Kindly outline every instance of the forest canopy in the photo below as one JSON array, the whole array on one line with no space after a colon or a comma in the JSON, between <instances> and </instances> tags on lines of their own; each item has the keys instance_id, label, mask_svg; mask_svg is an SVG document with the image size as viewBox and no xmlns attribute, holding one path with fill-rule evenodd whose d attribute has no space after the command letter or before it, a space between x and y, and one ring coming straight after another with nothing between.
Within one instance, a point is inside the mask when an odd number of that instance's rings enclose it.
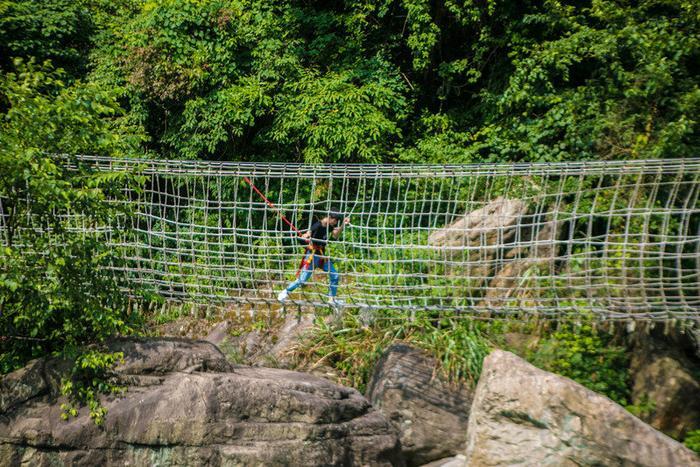
<instances>
[{"instance_id":1,"label":"forest canopy","mask_svg":"<svg viewBox=\"0 0 700 467\"><path fill-rule=\"evenodd\" d=\"M220 160L272 160L296 162L421 162L544 161L687 157L697 154L700 93L698 83L700 4L691 0L606 1L406 0L365 1L223 0L5 0L0 3L0 65L5 81L10 73L53 70L52 85L34 89L44 96L95 93L115 101L120 109L104 117L116 135L142 139L141 151L154 157ZM11 106L21 105L2 93L0 111L6 115ZM55 148L54 141L46 141L47 150Z\"/></svg>"}]
</instances>

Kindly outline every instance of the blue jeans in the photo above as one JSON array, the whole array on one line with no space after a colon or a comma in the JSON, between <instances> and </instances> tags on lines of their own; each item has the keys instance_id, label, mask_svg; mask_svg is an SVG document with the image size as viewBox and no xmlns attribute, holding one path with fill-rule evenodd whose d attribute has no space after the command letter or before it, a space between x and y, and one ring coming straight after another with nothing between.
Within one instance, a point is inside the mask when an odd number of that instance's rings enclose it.
<instances>
[{"instance_id":1,"label":"blue jeans","mask_svg":"<svg viewBox=\"0 0 700 467\"><path fill-rule=\"evenodd\" d=\"M327 257L322 261L316 253L313 258L313 264L305 264L301 271L299 273L299 277L286 288L287 292L291 292L305 284L311 277L315 269L321 267L322 270L329 273L329 296L336 297L340 276L334 267L329 257ZM304 257L304 262L307 263L310 252L307 251Z\"/></svg>"}]
</instances>

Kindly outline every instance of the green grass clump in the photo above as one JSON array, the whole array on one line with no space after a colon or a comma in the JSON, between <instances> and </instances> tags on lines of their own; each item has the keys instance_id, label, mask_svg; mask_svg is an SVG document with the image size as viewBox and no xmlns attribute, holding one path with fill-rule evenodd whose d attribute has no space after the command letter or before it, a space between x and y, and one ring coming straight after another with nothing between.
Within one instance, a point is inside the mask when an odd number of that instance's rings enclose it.
<instances>
[{"instance_id":1,"label":"green grass clump","mask_svg":"<svg viewBox=\"0 0 700 467\"><path fill-rule=\"evenodd\" d=\"M683 444L690 449L696 453L700 454L700 429L688 432L686 436Z\"/></svg>"},{"instance_id":2,"label":"green grass clump","mask_svg":"<svg viewBox=\"0 0 700 467\"><path fill-rule=\"evenodd\" d=\"M439 318L430 313L424 313L411 316L402 313L374 312L370 324L363 323L364 317L362 311L348 311L334 323L320 318L316 321L315 328L298 351L302 364L314 366L329 365L341 373L341 382L364 392L377 362L385 349L395 342L403 342L425 350L437 359L440 372L450 380L466 381L475 384L480 374L483 360L492 347L486 337L485 324L455 317Z\"/></svg>"},{"instance_id":3,"label":"green grass clump","mask_svg":"<svg viewBox=\"0 0 700 467\"><path fill-rule=\"evenodd\" d=\"M598 332L592 325L567 322L561 324L560 328L550 334L545 334L536 349L530 351L526 357L531 363L545 370L570 378L592 390L602 394L623 405L627 404L630 394L629 381L629 358L625 347L614 345L609 335Z\"/></svg>"}]
</instances>

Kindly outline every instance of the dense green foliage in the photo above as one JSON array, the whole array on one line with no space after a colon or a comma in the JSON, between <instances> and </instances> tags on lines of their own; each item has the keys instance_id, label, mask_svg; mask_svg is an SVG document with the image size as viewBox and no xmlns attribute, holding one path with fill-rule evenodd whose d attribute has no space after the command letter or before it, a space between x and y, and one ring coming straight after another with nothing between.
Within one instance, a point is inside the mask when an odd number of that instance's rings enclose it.
<instances>
[{"instance_id":1,"label":"dense green foliage","mask_svg":"<svg viewBox=\"0 0 700 467\"><path fill-rule=\"evenodd\" d=\"M112 372L114 365L123 360L123 352L110 353L92 349L81 352L76 357L69 376L62 379L61 394L68 397L68 402L61 404L62 413L60 418L67 420L72 416L77 416L79 405L88 405L90 417L99 425L103 424L107 409L100 403L99 394L119 394L124 392L127 388L118 384Z\"/></svg>"},{"instance_id":2,"label":"dense green foliage","mask_svg":"<svg viewBox=\"0 0 700 467\"><path fill-rule=\"evenodd\" d=\"M98 43L117 12L127 11L127 7L137 8L138 2L133 0L52 0L48 1L26 0L0 0L0 69L5 71L12 70L14 58L35 58L39 63L49 59L58 67L64 70L66 79L70 81L84 77L90 70L89 52Z\"/></svg>"},{"instance_id":3,"label":"dense green foliage","mask_svg":"<svg viewBox=\"0 0 700 467\"><path fill-rule=\"evenodd\" d=\"M698 81L700 6L692 0L595 1L589 2L543 0L470 2L410 0L303 2L288 0L174 0L64 1L3 0L0 4L0 68L11 71L11 57L50 58L72 77L121 89L120 102L126 110L120 124L140 128L150 138L145 147L166 158L253 159L323 162L542 160L549 161L596 158L680 157L695 154L698 147L697 115L700 108Z\"/></svg>"},{"instance_id":4,"label":"dense green foliage","mask_svg":"<svg viewBox=\"0 0 700 467\"><path fill-rule=\"evenodd\" d=\"M74 154L89 152L107 155L130 154L139 144L133 137L125 137L111 127L110 119L119 110L112 91L101 90L92 84L65 85L62 74L46 66L18 62L14 63L18 72L5 74L0 81L0 89L10 107L0 124L0 193L4 229L0 259L0 371L7 372L25 363L28 359L51 354L80 361L73 378L80 380L112 361L109 354L87 359L80 356L81 348L116 334L128 333L132 328L124 294L119 290L120 278L109 270L119 259L118 253L108 248L105 241L108 230L125 211L104 203L107 196L118 196L113 187L114 180L121 177L135 178L133 174L117 175L67 169L66 160L51 154L65 151ZM90 408L98 422L102 416L96 406ZM80 399L91 394L84 392L75 394ZM78 226L89 226L93 229L74 229Z\"/></svg>"},{"instance_id":5,"label":"dense green foliage","mask_svg":"<svg viewBox=\"0 0 700 467\"><path fill-rule=\"evenodd\" d=\"M578 325L574 323L565 323L559 329L545 337L528 357L532 363L544 369L570 378L597 392L604 394L613 400L623 405L627 403L629 396L628 367L628 358L625 347L612 344L610 336L598 332L589 324Z\"/></svg>"},{"instance_id":6,"label":"dense green foliage","mask_svg":"<svg viewBox=\"0 0 700 467\"><path fill-rule=\"evenodd\" d=\"M84 74L87 70L87 58L84 50L90 46L90 37L94 30L94 26L84 2L68 0L59 0L48 2L24 1L9 1L3 0L0 4L0 64L5 70L11 67L13 58L24 58L33 57L41 61L51 59L58 65L77 74Z\"/></svg>"},{"instance_id":7,"label":"dense green foliage","mask_svg":"<svg viewBox=\"0 0 700 467\"><path fill-rule=\"evenodd\" d=\"M700 454L700 429L689 432L686 436L684 442L685 446L699 454Z\"/></svg>"}]
</instances>

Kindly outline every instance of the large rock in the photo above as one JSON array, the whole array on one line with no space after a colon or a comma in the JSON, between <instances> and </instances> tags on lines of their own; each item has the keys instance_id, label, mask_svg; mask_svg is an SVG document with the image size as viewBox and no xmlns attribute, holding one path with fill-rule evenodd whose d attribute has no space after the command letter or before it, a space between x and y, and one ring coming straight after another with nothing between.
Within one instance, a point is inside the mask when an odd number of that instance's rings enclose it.
<instances>
[{"instance_id":1,"label":"large rock","mask_svg":"<svg viewBox=\"0 0 700 467\"><path fill-rule=\"evenodd\" d=\"M479 306L490 308L503 307L501 306L517 307L521 305L521 301L527 300L532 292L530 288L531 284L523 284L523 279L531 269L538 268L545 271L545 275L550 277L556 274L555 270L558 250L557 240L561 232L561 224L555 221L544 222L531 225L528 233L532 238L531 245L514 248L507 253L506 258L510 260L498 271L490 282L482 301ZM527 244L527 239L521 239Z\"/></svg>"},{"instance_id":2,"label":"large rock","mask_svg":"<svg viewBox=\"0 0 700 467\"><path fill-rule=\"evenodd\" d=\"M254 364L263 365L268 361L272 361L283 367L289 367L292 363L292 357L297 347L303 338L313 329L314 323L315 315L311 313L300 314L290 313L285 318L281 326L276 330L274 339L270 340L269 347L260 352L253 358Z\"/></svg>"},{"instance_id":3,"label":"large rock","mask_svg":"<svg viewBox=\"0 0 700 467\"><path fill-rule=\"evenodd\" d=\"M290 369L294 367L294 355L297 347L309 331L313 329L315 314L307 312L301 313L293 313L271 315L267 324L263 330L244 321L234 322L229 320L217 324L204 339L218 346L231 360L248 365L283 368Z\"/></svg>"},{"instance_id":4,"label":"large rock","mask_svg":"<svg viewBox=\"0 0 700 467\"><path fill-rule=\"evenodd\" d=\"M29 362L25 367L4 376L0 377L0 415L40 395L45 394L55 396L60 393L61 378L70 368L67 362L54 359L49 360L41 359L36 359Z\"/></svg>"},{"instance_id":5,"label":"large rock","mask_svg":"<svg viewBox=\"0 0 700 467\"><path fill-rule=\"evenodd\" d=\"M227 342L231 334L232 322L229 320L225 320L216 324L208 333L203 339L213 344L217 347L226 342Z\"/></svg>"},{"instance_id":6,"label":"large rock","mask_svg":"<svg viewBox=\"0 0 700 467\"><path fill-rule=\"evenodd\" d=\"M679 325L673 325L667 322L665 326L656 326L646 332L652 335L658 340L665 342L684 354L685 357L693 361L695 365L700 365L700 322L686 322Z\"/></svg>"},{"instance_id":7,"label":"large rock","mask_svg":"<svg viewBox=\"0 0 700 467\"><path fill-rule=\"evenodd\" d=\"M378 363L367 390L368 397L373 405L377 407L385 414L398 430L403 452L408 465L419 465L463 452L466 441L466 433L473 390L466 385L450 384L436 373L437 362L423 351L404 344L395 344L388 348Z\"/></svg>"},{"instance_id":8,"label":"large rock","mask_svg":"<svg viewBox=\"0 0 700 467\"><path fill-rule=\"evenodd\" d=\"M697 326L687 331L688 339L692 346L694 357L700 362L700 325L695 324Z\"/></svg>"},{"instance_id":9,"label":"large rock","mask_svg":"<svg viewBox=\"0 0 700 467\"><path fill-rule=\"evenodd\" d=\"M18 370L4 377L0 381L0 413L3 413L10 409L23 403L47 390L47 385L42 373L44 362L43 360L33 360L24 368Z\"/></svg>"},{"instance_id":10,"label":"large rock","mask_svg":"<svg viewBox=\"0 0 700 467\"><path fill-rule=\"evenodd\" d=\"M527 204L521 200L499 197L481 208L473 211L451 223L447 226L430 234L427 244L438 247L453 248L469 247L476 244L483 245L503 244L512 238L515 234L515 229L521 218L527 211Z\"/></svg>"},{"instance_id":11,"label":"large rock","mask_svg":"<svg viewBox=\"0 0 700 467\"><path fill-rule=\"evenodd\" d=\"M700 383L696 376L699 368L679 349L667 342L652 335L638 334L634 340L630 369L632 388L632 402L646 409L640 411L640 418L654 427L675 438L682 439L689 430L700 429Z\"/></svg>"},{"instance_id":12,"label":"large rock","mask_svg":"<svg viewBox=\"0 0 700 467\"><path fill-rule=\"evenodd\" d=\"M440 459L429 463L420 467L468 467L466 463L466 457L460 453L459 455L452 457Z\"/></svg>"},{"instance_id":13,"label":"large rock","mask_svg":"<svg viewBox=\"0 0 700 467\"><path fill-rule=\"evenodd\" d=\"M538 282L541 276L552 278L561 266L558 240L561 234L563 223L556 220L556 214L531 213L527 203L523 200L498 197L484 206L457 219L448 225L431 233L427 242L440 257L440 269L437 273L452 277L460 277L461 281L456 282L455 295L483 309L519 309L531 307L539 292Z\"/></svg>"},{"instance_id":14,"label":"large rock","mask_svg":"<svg viewBox=\"0 0 700 467\"><path fill-rule=\"evenodd\" d=\"M571 380L538 369L511 353L497 350L491 353L485 360L473 403L467 432L468 438L466 453L468 466L520 465L561 466L598 465L671 466L700 466L700 458L679 443L659 432L632 415L619 405Z\"/></svg>"},{"instance_id":15,"label":"large rock","mask_svg":"<svg viewBox=\"0 0 700 467\"><path fill-rule=\"evenodd\" d=\"M44 380L41 374L8 376L35 386L0 413L0 465L291 465L403 465L399 443L393 428L358 392L309 375L284 370L232 366L216 347L207 342L172 339L162 339L155 341L122 340L115 343L110 348L125 352L125 362L116 369L120 379L130 385L127 393L121 398L106 398L102 401L108 410L103 427L98 427L90 420L86 409L82 409L77 417L65 422L60 419L62 398L55 398L47 388L56 382Z\"/></svg>"},{"instance_id":16,"label":"large rock","mask_svg":"<svg viewBox=\"0 0 700 467\"><path fill-rule=\"evenodd\" d=\"M473 279L475 287L490 277L494 269L498 269L503 260L502 250L516 239L522 237L522 217L527 214L528 206L521 200L499 197L484 206L456 220L449 225L430 234L428 244L443 252L450 265L448 273L461 275Z\"/></svg>"}]
</instances>

